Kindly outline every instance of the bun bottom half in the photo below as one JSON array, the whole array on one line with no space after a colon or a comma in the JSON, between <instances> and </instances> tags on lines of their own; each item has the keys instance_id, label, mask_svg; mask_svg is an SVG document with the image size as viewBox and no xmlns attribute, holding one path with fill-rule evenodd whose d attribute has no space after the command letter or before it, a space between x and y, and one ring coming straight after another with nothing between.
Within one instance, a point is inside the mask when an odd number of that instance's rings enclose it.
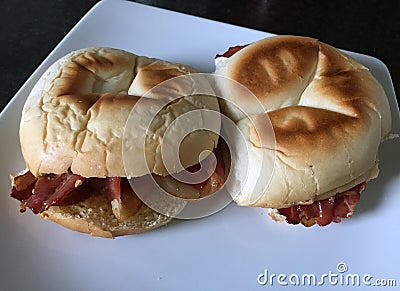
<instances>
[{"instance_id":1,"label":"bun bottom half","mask_svg":"<svg viewBox=\"0 0 400 291\"><path fill-rule=\"evenodd\" d=\"M76 231L89 234L93 236L108 238L112 238L120 236L140 233L154 229L166 224L173 219L156 212L143 204L137 213L125 221L121 222L116 219L113 213L111 204L105 195L100 195L92 194L89 198L81 202L66 206L52 206L47 210L39 214L43 219L50 220L67 228Z\"/></svg>"}]
</instances>

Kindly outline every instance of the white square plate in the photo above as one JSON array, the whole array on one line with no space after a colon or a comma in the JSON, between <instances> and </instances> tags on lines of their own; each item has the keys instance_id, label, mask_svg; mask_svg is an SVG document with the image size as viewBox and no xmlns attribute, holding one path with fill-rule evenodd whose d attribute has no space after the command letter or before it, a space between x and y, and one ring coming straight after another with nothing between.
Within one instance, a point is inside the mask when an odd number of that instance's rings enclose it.
<instances>
[{"instance_id":1,"label":"white square plate","mask_svg":"<svg viewBox=\"0 0 400 291\"><path fill-rule=\"evenodd\" d=\"M381 172L379 178L370 182L359 203L353 218L323 228L317 227L308 228L275 223L268 217L264 209L242 208L232 204L217 214L200 220L178 221L155 231L135 236L121 237L114 240L95 238L65 229L53 223L42 220L30 213L19 214L19 202L9 197L9 173L15 173L25 167L20 151L18 135L20 115L23 104L30 90L47 67L56 60L72 50L93 46L111 46L136 53L191 65L203 72L212 72L214 68L213 61L215 54L222 52L231 45L249 43L272 34L234 26L129 2L119 1L102 1L95 6L71 31L39 67L19 91L0 116L1 147L0 186L3 193L0 197L1 260L0 289L5 290L237 290L248 290L282 286L275 279L262 286L257 282L257 277L266 271L270 274L299 275L314 274L319 280L324 273L342 274L372 275L371 284L377 283L376 279L395 279L400 286L400 220L399 215L400 193L399 139L384 142L380 148ZM399 113L389 73L384 64L375 58L353 53L349 53L369 68L385 89L391 105L393 122L393 132L399 133ZM336 266L341 262L347 265L348 271L339 273ZM310 290L306 281L304 286L297 286L295 290ZM354 288L338 281L342 288ZM326 277L323 286L332 286ZM260 276L262 282L266 277Z\"/></svg>"}]
</instances>

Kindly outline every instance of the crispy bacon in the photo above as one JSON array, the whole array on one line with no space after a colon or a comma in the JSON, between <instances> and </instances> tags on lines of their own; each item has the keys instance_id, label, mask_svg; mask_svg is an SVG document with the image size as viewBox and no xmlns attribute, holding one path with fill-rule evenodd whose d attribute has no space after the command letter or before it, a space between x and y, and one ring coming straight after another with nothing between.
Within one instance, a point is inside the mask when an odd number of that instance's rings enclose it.
<instances>
[{"instance_id":1,"label":"crispy bacon","mask_svg":"<svg viewBox=\"0 0 400 291\"><path fill-rule=\"evenodd\" d=\"M288 223L293 224L297 224L301 223L307 227L316 224L323 226L330 224L332 221L337 223L341 221L342 218L347 218L352 217L355 207L360 198L360 194L366 187L367 183L363 182L348 190L326 199L315 202L309 205L296 205L286 208L278 209L279 213L285 216Z\"/></svg>"},{"instance_id":2,"label":"crispy bacon","mask_svg":"<svg viewBox=\"0 0 400 291\"><path fill-rule=\"evenodd\" d=\"M37 178L29 172L13 178L13 186L11 196L21 202L20 212L25 212L26 208L30 208L33 213L37 214L46 210L51 206L71 205L86 199L91 195L96 193L107 196L112 205L114 214L118 220L125 220L135 214L139 210L143 203L136 195L130 186L127 179L119 177L95 178L85 178L70 172L60 175L50 174L42 175Z\"/></svg>"},{"instance_id":3,"label":"crispy bacon","mask_svg":"<svg viewBox=\"0 0 400 291\"><path fill-rule=\"evenodd\" d=\"M116 177L109 177L104 179L104 186L103 191L111 203L113 213L116 218L120 221L124 221L137 213L143 204L143 203L137 196L130 185L128 180L126 178Z\"/></svg>"},{"instance_id":4,"label":"crispy bacon","mask_svg":"<svg viewBox=\"0 0 400 291\"><path fill-rule=\"evenodd\" d=\"M221 57L226 57L228 58L235 54L235 53L239 51L243 48L249 45L247 44L245 45L240 45L232 47L229 47L229 48L226 52L221 55L222 54L218 54L217 53L216 58Z\"/></svg>"},{"instance_id":5,"label":"crispy bacon","mask_svg":"<svg viewBox=\"0 0 400 291\"><path fill-rule=\"evenodd\" d=\"M119 190L119 197L117 196L111 200L112 210L114 215L118 221L124 221L136 214L140 209L142 207L143 203L133 190L127 179L120 179L118 183L118 181L113 181L113 185L114 187L116 182L120 185L113 188Z\"/></svg>"},{"instance_id":6,"label":"crispy bacon","mask_svg":"<svg viewBox=\"0 0 400 291\"><path fill-rule=\"evenodd\" d=\"M340 222L342 217L343 218L352 217L356 203L360 200L360 194L366 187L367 184L368 183L364 182L349 190L343 193L344 195L339 195L335 201L334 215L333 220L336 222Z\"/></svg>"},{"instance_id":7,"label":"crispy bacon","mask_svg":"<svg viewBox=\"0 0 400 291\"><path fill-rule=\"evenodd\" d=\"M225 166L224 162L222 158L222 153L219 147L214 150L217 160L217 164L215 170L212 174L207 181L206 180L200 188L200 198L204 197L215 192L220 188L222 187L225 181Z\"/></svg>"},{"instance_id":8,"label":"crispy bacon","mask_svg":"<svg viewBox=\"0 0 400 291\"><path fill-rule=\"evenodd\" d=\"M206 196L216 192L220 188L222 187L225 181L225 165L222 156L222 152L219 146L213 150L216 157L217 161L214 172L210 176L207 180L201 183L197 184L192 184L192 187L199 191L199 198L202 198ZM194 172L198 171L200 167L199 164L197 164L188 168L188 171Z\"/></svg>"},{"instance_id":9,"label":"crispy bacon","mask_svg":"<svg viewBox=\"0 0 400 291\"><path fill-rule=\"evenodd\" d=\"M35 184L32 195L21 203L21 210L25 211L26 207L30 208L35 214L37 214L46 210L53 205L61 205L66 197L85 180L85 178L68 172L61 175L48 174L48 175L39 176Z\"/></svg>"},{"instance_id":10,"label":"crispy bacon","mask_svg":"<svg viewBox=\"0 0 400 291\"><path fill-rule=\"evenodd\" d=\"M97 178L87 178L68 172L60 175L50 174L43 175L36 178L30 171L13 178L13 186L11 196L21 202L20 212L25 212L27 208L31 209L33 213L37 214L46 210L51 206L71 205L86 199L93 193L98 193L101 195L106 195L112 206L113 213L118 220L123 221L137 213L143 204L131 188L129 182L126 178L117 177ZM193 185L199 192L199 199L215 192L224 184L225 178L225 166L222 157L221 149L217 148L214 152L217 159L217 164L215 170L207 180L202 183Z\"/></svg>"},{"instance_id":11,"label":"crispy bacon","mask_svg":"<svg viewBox=\"0 0 400 291\"><path fill-rule=\"evenodd\" d=\"M66 206L70 205L86 200L94 191L90 184L88 183L84 183L81 185L74 189L63 197L63 199L57 202L53 200L52 206Z\"/></svg>"},{"instance_id":12,"label":"crispy bacon","mask_svg":"<svg viewBox=\"0 0 400 291\"><path fill-rule=\"evenodd\" d=\"M35 185L36 181L36 177L29 171L27 171L27 172L21 175L15 176L17 177L12 177L12 182L13 186L11 196L12 197L21 201L27 199L32 195L32 191Z\"/></svg>"},{"instance_id":13,"label":"crispy bacon","mask_svg":"<svg viewBox=\"0 0 400 291\"><path fill-rule=\"evenodd\" d=\"M121 177L108 177L110 178L106 178L105 183L105 189L104 189L107 196L110 201L117 199L120 203L121 201Z\"/></svg>"},{"instance_id":14,"label":"crispy bacon","mask_svg":"<svg viewBox=\"0 0 400 291\"><path fill-rule=\"evenodd\" d=\"M70 172L60 175L49 174L41 176L37 178L29 171L13 179L13 186L11 196L21 202L20 212L25 212L28 207L36 214L44 211L53 205L70 205L88 198L90 191L90 184L86 184L85 186L79 187L86 179L86 178L70 173Z\"/></svg>"}]
</instances>

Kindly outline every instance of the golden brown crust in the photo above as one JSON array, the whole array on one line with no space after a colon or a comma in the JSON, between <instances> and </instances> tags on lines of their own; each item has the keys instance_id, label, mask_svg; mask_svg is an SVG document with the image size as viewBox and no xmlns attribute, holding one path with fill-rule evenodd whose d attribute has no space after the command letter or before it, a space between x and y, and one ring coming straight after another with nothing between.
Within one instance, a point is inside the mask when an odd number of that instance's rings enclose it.
<instances>
[{"instance_id":1,"label":"golden brown crust","mask_svg":"<svg viewBox=\"0 0 400 291\"><path fill-rule=\"evenodd\" d=\"M267 168L274 168L269 186L255 202L250 198L255 191L260 190L252 187L250 182L236 199L239 204L266 207L280 208L300 203L308 204L315 200L323 199L350 188L356 181L363 182L377 176L377 152L381 139L389 133L391 128L391 114L387 98L383 89L367 69L350 57L330 46L311 38L288 36L279 36L261 40L244 48L228 59L223 57L216 61L217 65L216 73L232 79L248 87L262 104L263 110L248 112L253 115L254 124L235 108L227 102L222 105L223 112L235 120L248 138L250 167L255 167L262 156L266 156ZM265 139L261 136L268 136L268 130L261 125L267 113L274 130L275 139ZM235 101L241 101L241 96L236 96L234 90L225 85L218 89L227 97ZM239 152L248 149L235 149Z\"/></svg>"},{"instance_id":2,"label":"golden brown crust","mask_svg":"<svg viewBox=\"0 0 400 291\"><path fill-rule=\"evenodd\" d=\"M238 59L230 68L230 77L234 80L240 81L241 84L245 86L263 103L276 102L276 97L282 97L286 99L281 93L286 93L289 89L303 91L315 69L317 62L318 47L316 44L316 40L307 38L298 38L294 39L288 38L273 38L268 41L267 48L263 42L258 42L246 47L237 53L234 57Z\"/></svg>"}]
</instances>

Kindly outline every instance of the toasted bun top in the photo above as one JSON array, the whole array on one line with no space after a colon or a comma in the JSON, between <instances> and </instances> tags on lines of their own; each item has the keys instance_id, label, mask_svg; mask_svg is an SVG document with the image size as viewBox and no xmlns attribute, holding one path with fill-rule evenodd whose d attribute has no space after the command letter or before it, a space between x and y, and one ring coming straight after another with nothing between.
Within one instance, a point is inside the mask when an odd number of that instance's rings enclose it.
<instances>
[{"instance_id":1,"label":"toasted bun top","mask_svg":"<svg viewBox=\"0 0 400 291\"><path fill-rule=\"evenodd\" d=\"M238 94L225 83L219 85L220 93L232 101L220 104L223 112L237 122L247 139L247 149L237 145L233 151L237 155L248 153L249 168L257 168L262 160L265 164L259 175L250 175L235 200L240 204L276 208L281 208L296 204L306 204L329 197L352 187L356 184L377 176L377 152L381 139L391 131L391 114L387 98L382 87L365 67L347 55L328 45L311 38L290 36L278 36L261 40L245 47L229 58L220 57L216 61L216 73L237 81L247 87L261 103L260 107L245 107L246 114L233 105L247 104L248 95ZM267 115L274 131L274 137L258 122ZM239 161L232 169L236 178L241 177L240 171L246 170L243 162ZM255 182L260 177L269 180L269 186L265 189ZM263 140L262 136L269 136L269 140ZM252 122L246 115L252 116Z\"/></svg>"},{"instance_id":2,"label":"toasted bun top","mask_svg":"<svg viewBox=\"0 0 400 291\"><path fill-rule=\"evenodd\" d=\"M87 48L70 53L50 66L37 83L28 97L23 110L20 128L20 140L23 155L28 168L35 176L45 173L62 174L70 168L72 172L86 177L127 176L124 167L122 152L122 143L125 125L132 109L146 92L158 84L173 77L187 75L197 71L187 66L135 55L125 51L109 48ZM141 164L133 168L128 176L139 176L151 172L161 175L168 175L163 163L160 150L164 132L177 116L192 110L201 109L219 110L218 101L214 98L189 94L189 96L171 102L155 117L146 137L146 155L149 171ZM190 134L179 150L182 165L186 167L198 163L200 151L213 149L217 145L218 135L203 131L197 131ZM158 96L154 93L147 95L149 105L139 113L148 116L154 113L152 104L165 96ZM138 144L144 139L139 130L144 127L142 119L139 117L133 120L138 123L134 128L137 138L134 143ZM168 90L177 94L182 91L181 85L170 83ZM133 151L132 156L144 154L138 151Z\"/></svg>"}]
</instances>

